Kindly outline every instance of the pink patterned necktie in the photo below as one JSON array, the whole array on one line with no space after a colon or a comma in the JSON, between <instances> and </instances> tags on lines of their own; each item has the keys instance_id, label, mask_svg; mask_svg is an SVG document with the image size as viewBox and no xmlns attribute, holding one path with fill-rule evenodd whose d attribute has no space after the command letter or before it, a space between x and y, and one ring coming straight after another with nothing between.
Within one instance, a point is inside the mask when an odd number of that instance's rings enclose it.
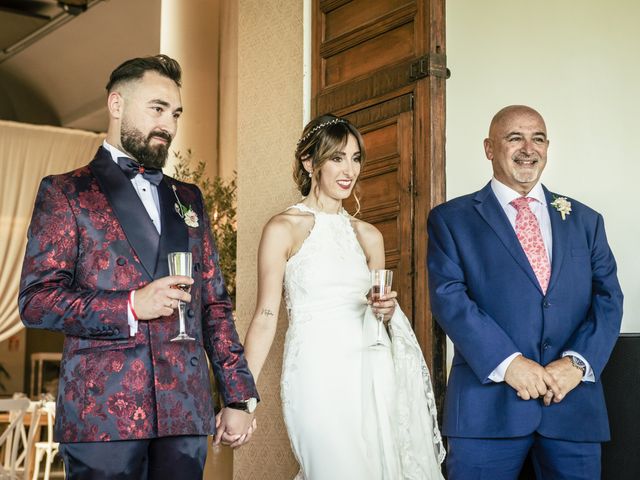
<instances>
[{"instance_id":1,"label":"pink patterned necktie","mask_svg":"<svg viewBox=\"0 0 640 480\"><path fill-rule=\"evenodd\" d=\"M549 260L542 236L538 220L528 205L536 199L527 197L521 197L509 202L517 211L515 223L515 228L516 234L534 272L544 293L546 293L550 277L550 265Z\"/></svg>"}]
</instances>

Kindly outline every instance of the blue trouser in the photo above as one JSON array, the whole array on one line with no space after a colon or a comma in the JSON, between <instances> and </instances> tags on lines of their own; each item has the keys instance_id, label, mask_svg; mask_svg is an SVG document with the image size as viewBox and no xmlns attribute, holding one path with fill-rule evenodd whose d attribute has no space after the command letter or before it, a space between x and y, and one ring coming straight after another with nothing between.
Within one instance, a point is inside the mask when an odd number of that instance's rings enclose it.
<instances>
[{"instance_id":1,"label":"blue trouser","mask_svg":"<svg viewBox=\"0 0 640 480\"><path fill-rule=\"evenodd\" d=\"M453 437L448 437L447 471L449 480L516 480L527 456L530 452L537 480L601 480L601 444L590 442L574 442L547 438L535 433L524 437L500 439L484 439Z\"/></svg>"}]
</instances>

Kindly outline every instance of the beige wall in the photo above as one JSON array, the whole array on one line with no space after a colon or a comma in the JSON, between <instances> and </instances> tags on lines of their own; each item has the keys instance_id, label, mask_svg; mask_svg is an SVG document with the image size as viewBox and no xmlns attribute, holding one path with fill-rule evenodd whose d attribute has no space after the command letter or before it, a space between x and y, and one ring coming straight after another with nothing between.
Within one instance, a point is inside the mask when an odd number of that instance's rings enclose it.
<instances>
[{"instance_id":1,"label":"beige wall","mask_svg":"<svg viewBox=\"0 0 640 480\"><path fill-rule=\"evenodd\" d=\"M237 0L162 0L161 51L177 59L181 64L183 71L182 101L186 112L181 118L179 132L172 146L172 151L184 154L190 149L194 166L197 161L206 160L208 176L218 175L226 179L231 178L236 167L237 107ZM172 172L175 159L172 155L168 163L166 172Z\"/></svg>"},{"instance_id":2,"label":"beige wall","mask_svg":"<svg viewBox=\"0 0 640 480\"><path fill-rule=\"evenodd\" d=\"M554 0L540 0L535 3L509 0L495 0L491 2L447 1L447 53L452 75L447 84L447 192L449 198L476 190L491 178L490 162L485 159L482 144L492 115L505 104L524 103L537 107L546 119L550 141L549 161L542 180L552 190L584 202L604 215L609 241L618 261L620 279L625 295L625 313L622 330L640 332L640 257L635 250L640 231L636 207L636 183L640 175L640 162L637 144L637 118L640 107L637 80L640 73L640 31L636 25L640 14L640 3L634 0L562 2Z\"/></svg>"},{"instance_id":3,"label":"beige wall","mask_svg":"<svg viewBox=\"0 0 640 480\"><path fill-rule=\"evenodd\" d=\"M237 300L238 328L243 338L253 312L256 292L256 253L262 227L271 216L297 200L291 177L292 155L302 126L302 72L303 2L284 0L238 0L239 25L238 34L238 175L239 179L238 218L238 245ZM262 400L257 412L259 427L251 443L237 452L234 461L234 478L243 480L260 479L289 480L297 471L297 465L290 452L289 443L281 414L279 391L283 336L287 320L281 311L276 338L258 385Z\"/></svg>"},{"instance_id":4,"label":"beige wall","mask_svg":"<svg viewBox=\"0 0 640 480\"><path fill-rule=\"evenodd\" d=\"M175 58L181 65L183 71L181 92L184 113L180 120L180 127L171 149L185 155L190 148L193 161L205 160L207 164L207 171L211 177L218 172L218 96L219 32L220 0L162 0L161 16L160 47L161 52ZM172 172L173 159L169 160L167 172Z\"/></svg>"}]
</instances>

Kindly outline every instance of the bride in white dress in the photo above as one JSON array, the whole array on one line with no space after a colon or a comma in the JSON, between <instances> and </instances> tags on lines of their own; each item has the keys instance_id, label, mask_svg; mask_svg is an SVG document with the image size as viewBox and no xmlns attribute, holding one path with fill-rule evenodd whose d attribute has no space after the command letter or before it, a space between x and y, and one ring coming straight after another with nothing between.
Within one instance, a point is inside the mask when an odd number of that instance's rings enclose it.
<instances>
[{"instance_id":1,"label":"bride in white dress","mask_svg":"<svg viewBox=\"0 0 640 480\"><path fill-rule=\"evenodd\" d=\"M294 178L305 199L271 219L264 228L258 255L258 297L255 313L245 341L245 354L251 370L257 381L274 337L283 286L289 322L285 345L281 389L284 417L293 451L301 467L296 479L313 480L429 480L442 478L440 466L445 454L436 420L435 401L427 368L409 322L395 302L396 293L392 292L373 304L367 301L370 284L370 270L384 268L383 237L374 226L350 216L342 207L342 203L352 192L364 161L363 140L356 128L346 120L326 114L308 123L297 146ZM391 337L384 335L385 348L370 348L376 336L376 315L384 315Z\"/></svg>"}]
</instances>

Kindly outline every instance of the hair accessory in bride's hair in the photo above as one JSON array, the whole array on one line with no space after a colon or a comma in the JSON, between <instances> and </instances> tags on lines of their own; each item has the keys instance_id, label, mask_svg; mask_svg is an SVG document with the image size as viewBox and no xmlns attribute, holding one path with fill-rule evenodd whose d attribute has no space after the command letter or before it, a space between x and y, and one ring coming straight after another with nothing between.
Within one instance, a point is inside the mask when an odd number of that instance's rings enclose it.
<instances>
[{"instance_id":1,"label":"hair accessory in bride's hair","mask_svg":"<svg viewBox=\"0 0 640 480\"><path fill-rule=\"evenodd\" d=\"M346 120L339 118L334 118L334 119L319 124L313 128L297 142L298 146L316 132L328 126L333 125L340 123L346 123Z\"/></svg>"}]
</instances>

